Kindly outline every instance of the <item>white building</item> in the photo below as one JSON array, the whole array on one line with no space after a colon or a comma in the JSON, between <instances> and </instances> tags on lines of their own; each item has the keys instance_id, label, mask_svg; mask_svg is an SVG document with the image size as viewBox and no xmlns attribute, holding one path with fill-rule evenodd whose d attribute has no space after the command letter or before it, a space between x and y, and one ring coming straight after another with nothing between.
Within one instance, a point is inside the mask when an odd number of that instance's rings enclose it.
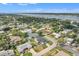
<instances>
[{"instance_id":1,"label":"white building","mask_svg":"<svg viewBox=\"0 0 79 59\"><path fill-rule=\"evenodd\" d=\"M58 33L53 33L54 36L55 34L55 38L58 38L62 35Z\"/></svg>"},{"instance_id":2,"label":"white building","mask_svg":"<svg viewBox=\"0 0 79 59\"><path fill-rule=\"evenodd\" d=\"M28 43L24 43L24 44L17 46L17 48L20 53L23 52L24 52L25 49L29 49L32 48L32 45Z\"/></svg>"},{"instance_id":3,"label":"white building","mask_svg":"<svg viewBox=\"0 0 79 59\"><path fill-rule=\"evenodd\" d=\"M65 29L65 30L61 32L65 34L66 34L71 31L73 30Z\"/></svg>"},{"instance_id":4,"label":"white building","mask_svg":"<svg viewBox=\"0 0 79 59\"><path fill-rule=\"evenodd\" d=\"M0 56L14 56L14 51L12 50L5 50L7 51L4 50L2 51L0 51Z\"/></svg>"},{"instance_id":5,"label":"white building","mask_svg":"<svg viewBox=\"0 0 79 59\"><path fill-rule=\"evenodd\" d=\"M21 30L21 32L23 32L26 33L24 32L31 33L32 33L32 29L24 29L26 30Z\"/></svg>"},{"instance_id":6,"label":"white building","mask_svg":"<svg viewBox=\"0 0 79 59\"><path fill-rule=\"evenodd\" d=\"M4 31L0 31L0 33L4 33Z\"/></svg>"},{"instance_id":7,"label":"white building","mask_svg":"<svg viewBox=\"0 0 79 59\"><path fill-rule=\"evenodd\" d=\"M66 45L70 45L73 41L75 39L69 38L65 38L66 43L64 44Z\"/></svg>"}]
</instances>

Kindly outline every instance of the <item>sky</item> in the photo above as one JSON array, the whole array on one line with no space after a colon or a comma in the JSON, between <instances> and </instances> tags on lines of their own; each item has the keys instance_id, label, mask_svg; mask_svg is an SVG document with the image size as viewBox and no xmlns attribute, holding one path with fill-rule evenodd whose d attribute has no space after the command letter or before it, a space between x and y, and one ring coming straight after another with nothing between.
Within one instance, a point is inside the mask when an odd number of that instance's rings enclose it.
<instances>
[{"instance_id":1,"label":"sky","mask_svg":"<svg viewBox=\"0 0 79 59\"><path fill-rule=\"evenodd\" d=\"M40 13L38 12L43 13L79 13L79 3L0 3L0 13Z\"/></svg>"}]
</instances>

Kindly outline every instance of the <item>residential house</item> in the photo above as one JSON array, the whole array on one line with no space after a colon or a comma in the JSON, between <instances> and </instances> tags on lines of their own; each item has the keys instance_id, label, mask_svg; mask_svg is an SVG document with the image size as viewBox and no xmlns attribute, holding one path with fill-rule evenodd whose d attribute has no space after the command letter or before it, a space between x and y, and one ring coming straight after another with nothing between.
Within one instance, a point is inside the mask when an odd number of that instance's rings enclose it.
<instances>
[{"instance_id":1,"label":"residential house","mask_svg":"<svg viewBox=\"0 0 79 59\"><path fill-rule=\"evenodd\" d=\"M22 39L18 36L10 36L11 41L10 39L11 42L16 44L16 43L20 41Z\"/></svg>"},{"instance_id":2,"label":"residential house","mask_svg":"<svg viewBox=\"0 0 79 59\"><path fill-rule=\"evenodd\" d=\"M14 51L12 50L2 50L4 51L0 51L0 56L14 56Z\"/></svg>"},{"instance_id":3,"label":"residential house","mask_svg":"<svg viewBox=\"0 0 79 59\"><path fill-rule=\"evenodd\" d=\"M62 35L59 33L54 33L52 34L56 37L54 38L58 38Z\"/></svg>"},{"instance_id":4,"label":"residential house","mask_svg":"<svg viewBox=\"0 0 79 59\"><path fill-rule=\"evenodd\" d=\"M17 50L21 53L25 52L24 51L24 50L32 48L32 45L29 43L24 43L24 44L17 46Z\"/></svg>"},{"instance_id":5,"label":"residential house","mask_svg":"<svg viewBox=\"0 0 79 59\"><path fill-rule=\"evenodd\" d=\"M75 39L69 38L66 37L65 40L66 44L65 42L65 45L70 45L73 41Z\"/></svg>"},{"instance_id":6,"label":"residential house","mask_svg":"<svg viewBox=\"0 0 79 59\"><path fill-rule=\"evenodd\" d=\"M0 33L4 33L5 32L1 30Z\"/></svg>"},{"instance_id":7,"label":"residential house","mask_svg":"<svg viewBox=\"0 0 79 59\"><path fill-rule=\"evenodd\" d=\"M26 32L29 33L32 33L32 29L25 29L23 30L20 31L24 33Z\"/></svg>"},{"instance_id":8,"label":"residential house","mask_svg":"<svg viewBox=\"0 0 79 59\"><path fill-rule=\"evenodd\" d=\"M73 30L66 29L64 30L60 33L66 34L71 31Z\"/></svg>"}]
</instances>

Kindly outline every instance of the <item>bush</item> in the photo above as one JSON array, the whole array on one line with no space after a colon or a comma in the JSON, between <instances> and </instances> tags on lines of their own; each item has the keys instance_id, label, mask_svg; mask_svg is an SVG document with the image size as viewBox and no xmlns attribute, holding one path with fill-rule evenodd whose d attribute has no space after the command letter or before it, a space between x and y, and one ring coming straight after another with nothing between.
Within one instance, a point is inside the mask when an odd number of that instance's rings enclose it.
<instances>
[{"instance_id":1,"label":"bush","mask_svg":"<svg viewBox=\"0 0 79 59\"><path fill-rule=\"evenodd\" d=\"M15 48L14 52L16 56L20 56L20 54L18 50L16 49Z\"/></svg>"},{"instance_id":2,"label":"bush","mask_svg":"<svg viewBox=\"0 0 79 59\"><path fill-rule=\"evenodd\" d=\"M63 43L64 42L64 38L58 38L58 42L57 40L58 43Z\"/></svg>"},{"instance_id":3,"label":"bush","mask_svg":"<svg viewBox=\"0 0 79 59\"><path fill-rule=\"evenodd\" d=\"M22 55L25 56L32 56L32 53L30 52L26 52Z\"/></svg>"}]
</instances>

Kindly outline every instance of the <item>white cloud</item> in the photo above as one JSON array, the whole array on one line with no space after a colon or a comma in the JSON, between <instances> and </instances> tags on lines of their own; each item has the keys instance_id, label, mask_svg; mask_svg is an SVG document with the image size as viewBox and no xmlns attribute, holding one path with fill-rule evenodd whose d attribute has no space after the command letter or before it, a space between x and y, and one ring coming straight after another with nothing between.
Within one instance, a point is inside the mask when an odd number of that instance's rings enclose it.
<instances>
[{"instance_id":1,"label":"white cloud","mask_svg":"<svg viewBox=\"0 0 79 59\"><path fill-rule=\"evenodd\" d=\"M38 4L36 3L27 3L30 4Z\"/></svg>"},{"instance_id":2,"label":"white cloud","mask_svg":"<svg viewBox=\"0 0 79 59\"><path fill-rule=\"evenodd\" d=\"M0 3L6 5L9 3Z\"/></svg>"},{"instance_id":3,"label":"white cloud","mask_svg":"<svg viewBox=\"0 0 79 59\"><path fill-rule=\"evenodd\" d=\"M21 6L28 5L27 3L26 3L18 3L18 5L23 5Z\"/></svg>"},{"instance_id":4,"label":"white cloud","mask_svg":"<svg viewBox=\"0 0 79 59\"><path fill-rule=\"evenodd\" d=\"M22 6L27 5L33 4L33 5L38 3L17 3L17 4Z\"/></svg>"}]
</instances>

